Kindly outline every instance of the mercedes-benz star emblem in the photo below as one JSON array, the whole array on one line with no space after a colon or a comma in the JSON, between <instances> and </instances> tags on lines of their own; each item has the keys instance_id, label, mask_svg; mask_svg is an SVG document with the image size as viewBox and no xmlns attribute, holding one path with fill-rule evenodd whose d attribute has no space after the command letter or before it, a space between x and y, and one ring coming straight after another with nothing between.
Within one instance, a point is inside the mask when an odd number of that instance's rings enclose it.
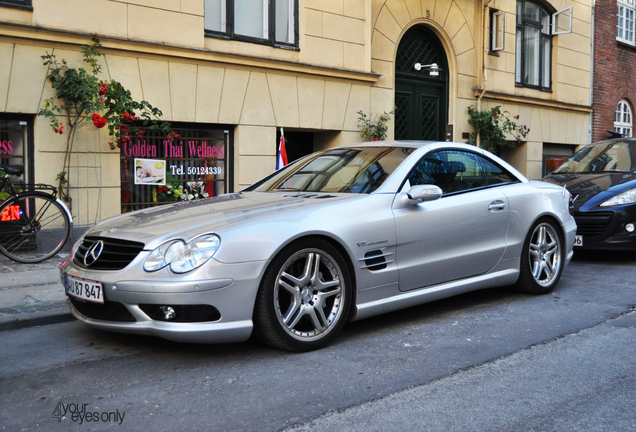
<instances>
[{"instance_id":1,"label":"mercedes-benz star emblem","mask_svg":"<svg viewBox=\"0 0 636 432\"><path fill-rule=\"evenodd\" d=\"M90 266L96 262L103 250L104 244L103 240L99 240L91 246L87 251L84 258L84 263L87 267Z\"/></svg>"}]
</instances>

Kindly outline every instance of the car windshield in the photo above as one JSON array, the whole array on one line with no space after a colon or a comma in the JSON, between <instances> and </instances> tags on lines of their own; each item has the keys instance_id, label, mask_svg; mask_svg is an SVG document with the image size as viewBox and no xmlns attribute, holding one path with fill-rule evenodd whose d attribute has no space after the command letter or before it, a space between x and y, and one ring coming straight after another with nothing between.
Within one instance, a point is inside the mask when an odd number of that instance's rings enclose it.
<instances>
[{"instance_id":1,"label":"car windshield","mask_svg":"<svg viewBox=\"0 0 636 432\"><path fill-rule=\"evenodd\" d=\"M359 148L341 148L323 151L309 156L277 172L246 189L248 191L297 191L343 193L370 193L376 190L414 149L408 148L384 147L363 147Z\"/></svg>"},{"instance_id":2,"label":"car windshield","mask_svg":"<svg viewBox=\"0 0 636 432\"><path fill-rule=\"evenodd\" d=\"M625 172L633 172L636 170L635 161L632 160L631 153L636 154L636 143L620 141L609 141L587 146L581 149L575 153L558 167L552 174L579 173Z\"/></svg>"}]
</instances>

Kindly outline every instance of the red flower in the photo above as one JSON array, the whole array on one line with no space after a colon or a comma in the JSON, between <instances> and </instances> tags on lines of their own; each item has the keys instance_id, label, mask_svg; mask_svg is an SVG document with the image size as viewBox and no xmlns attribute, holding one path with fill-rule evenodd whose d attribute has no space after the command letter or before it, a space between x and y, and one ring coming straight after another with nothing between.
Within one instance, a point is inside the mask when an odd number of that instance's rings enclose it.
<instances>
[{"instance_id":1,"label":"red flower","mask_svg":"<svg viewBox=\"0 0 636 432\"><path fill-rule=\"evenodd\" d=\"M377 141L377 138L376 137L372 137L371 141Z\"/></svg>"},{"instance_id":2,"label":"red flower","mask_svg":"<svg viewBox=\"0 0 636 432\"><path fill-rule=\"evenodd\" d=\"M98 128L102 128L107 125L107 120L106 118L101 116L97 113L94 113L91 118L93 121L95 127Z\"/></svg>"},{"instance_id":3,"label":"red flower","mask_svg":"<svg viewBox=\"0 0 636 432\"><path fill-rule=\"evenodd\" d=\"M131 114L124 112L122 115L122 119L127 122L132 122L136 120L134 113L132 114Z\"/></svg>"},{"instance_id":4,"label":"red flower","mask_svg":"<svg viewBox=\"0 0 636 432\"><path fill-rule=\"evenodd\" d=\"M63 134L64 128L64 127L63 123L59 123L59 125L56 125L54 128L54 133L61 134Z\"/></svg>"},{"instance_id":5,"label":"red flower","mask_svg":"<svg viewBox=\"0 0 636 432\"><path fill-rule=\"evenodd\" d=\"M99 91L99 95L102 96L104 96L106 93L107 88L108 84L105 82L101 85L100 86Z\"/></svg>"},{"instance_id":6,"label":"red flower","mask_svg":"<svg viewBox=\"0 0 636 432\"><path fill-rule=\"evenodd\" d=\"M100 99L99 104L103 105L105 103L103 102L105 101L101 100Z\"/></svg>"}]
</instances>

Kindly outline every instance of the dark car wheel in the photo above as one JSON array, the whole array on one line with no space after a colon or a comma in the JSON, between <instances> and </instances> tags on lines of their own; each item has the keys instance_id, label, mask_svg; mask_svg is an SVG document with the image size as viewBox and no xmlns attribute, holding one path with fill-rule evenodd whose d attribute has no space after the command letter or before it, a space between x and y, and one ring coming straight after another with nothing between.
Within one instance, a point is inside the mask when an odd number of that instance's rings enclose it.
<instances>
[{"instance_id":1,"label":"dark car wheel","mask_svg":"<svg viewBox=\"0 0 636 432\"><path fill-rule=\"evenodd\" d=\"M318 349L329 344L341 330L347 318L352 297L352 287L350 275L346 264L340 253L329 243L321 239L302 239L291 244L278 254L267 269L260 286L256 301L254 318L256 336L264 342L276 348L299 352Z\"/></svg>"},{"instance_id":2,"label":"dark car wheel","mask_svg":"<svg viewBox=\"0 0 636 432\"><path fill-rule=\"evenodd\" d=\"M545 294L551 292L558 282L563 271L564 255L563 241L558 227L551 219L539 219L531 228L524 243L520 264L520 275L516 285L519 291L534 294Z\"/></svg>"}]
</instances>

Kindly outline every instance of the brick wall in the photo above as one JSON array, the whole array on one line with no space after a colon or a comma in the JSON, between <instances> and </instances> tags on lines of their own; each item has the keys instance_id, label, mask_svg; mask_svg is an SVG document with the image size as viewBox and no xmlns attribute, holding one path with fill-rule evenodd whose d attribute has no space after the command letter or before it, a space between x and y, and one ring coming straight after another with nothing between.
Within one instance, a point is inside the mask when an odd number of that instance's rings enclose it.
<instances>
[{"instance_id":1,"label":"brick wall","mask_svg":"<svg viewBox=\"0 0 636 432\"><path fill-rule=\"evenodd\" d=\"M598 141L608 137L608 130L613 130L616 107L621 99L628 99L633 114L636 101L636 47L620 43L616 40L617 12L617 5L616 0L598 0L596 4L595 19L595 37L594 60L593 119L592 142Z\"/></svg>"}]
</instances>

